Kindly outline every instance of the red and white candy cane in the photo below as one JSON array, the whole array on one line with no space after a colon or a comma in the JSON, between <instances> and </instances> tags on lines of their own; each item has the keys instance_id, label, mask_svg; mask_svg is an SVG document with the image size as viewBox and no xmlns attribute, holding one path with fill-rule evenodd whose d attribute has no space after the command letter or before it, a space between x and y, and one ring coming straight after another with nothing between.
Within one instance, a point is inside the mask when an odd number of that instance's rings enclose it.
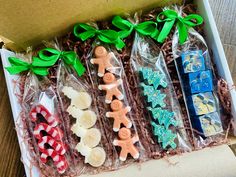
<instances>
[{"instance_id":1,"label":"red and white candy cane","mask_svg":"<svg viewBox=\"0 0 236 177\"><path fill-rule=\"evenodd\" d=\"M45 123L40 123L34 128L34 132L33 133L36 139L41 139L43 135L42 136L42 131L44 131L45 132L56 140L61 140L61 139L63 135L63 134L62 130L58 127L53 127Z\"/></svg>"},{"instance_id":2,"label":"red and white candy cane","mask_svg":"<svg viewBox=\"0 0 236 177\"><path fill-rule=\"evenodd\" d=\"M56 140L49 136L44 136L40 139L39 139L38 143L39 149L42 153L43 152L45 151L45 144L47 144L51 146L59 155L62 155L66 153L66 149L64 144L61 142L56 141Z\"/></svg>"},{"instance_id":3,"label":"red and white candy cane","mask_svg":"<svg viewBox=\"0 0 236 177\"><path fill-rule=\"evenodd\" d=\"M38 104L40 105L37 105L31 109L30 114L31 120L34 122L36 122L38 118L38 114L40 114L45 118L49 125L51 125L53 127L57 126L59 122L59 120L56 116L51 114L48 110L48 109L43 106L44 105Z\"/></svg>"},{"instance_id":4,"label":"red and white candy cane","mask_svg":"<svg viewBox=\"0 0 236 177\"><path fill-rule=\"evenodd\" d=\"M48 157L51 157L54 162L54 164L57 168L57 169L60 174L64 173L67 168L68 168L68 164L65 158L65 156L60 155L53 149L44 149L44 151L41 155L40 160L44 163L46 163L48 159Z\"/></svg>"}]
</instances>

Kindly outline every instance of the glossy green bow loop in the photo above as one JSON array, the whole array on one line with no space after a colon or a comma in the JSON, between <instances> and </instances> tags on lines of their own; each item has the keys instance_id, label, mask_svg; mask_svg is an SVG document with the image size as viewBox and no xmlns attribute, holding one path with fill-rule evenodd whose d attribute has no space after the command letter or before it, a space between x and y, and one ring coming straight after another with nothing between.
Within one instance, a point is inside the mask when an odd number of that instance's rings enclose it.
<instances>
[{"instance_id":1,"label":"glossy green bow loop","mask_svg":"<svg viewBox=\"0 0 236 177\"><path fill-rule=\"evenodd\" d=\"M44 67L39 65L40 66L36 66L27 62L21 60L21 59L14 57L9 57L8 59L11 65L11 66L5 68L9 73L13 75L14 74L18 74L25 71L31 70L34 74L44 76L48 75L48 68ZM33 60L37 58L35 57L33 57Z\"/></svg>"},{"instance_id":2,"label":"glossy green bow loop","mask_svg":"<svg viewBox=\"0 0 236 177\"><path fill-rule=\"evenodd\" d=\"M119 16L115 16L112 21L112 24L121 30L119 33L120 37L121 38L125 38L129 36L133 31L134 30L135 30L139 33L145 36L149 36L156 40L158 40L157 39L159 32L157 28L157 23L152 21L148 21L137 24L134 24L129 21L124 19Z\"/></svg>"},{"instance_id":3,"label":"glossy green bow loop","mask_svg":"<svg viewBox=\"0 0 236 177\"><path fill-rule=\"evenodd\" d=\"M79 38L83 41L84 41L90 38L96 37L101 41L105 43L112 44L114 44L115 45L117 49L122 49L125 45L123 41L119 38L119 34L116 31L112 30L99 30L88 25L83 23L81 23L76 25L75 24L74 31L74 35Z\"/></svg>"},{"instance_id":4,"label":"glossy green bow loop","mask_svg":"<svg viewBox=\"0 0 236 177\"><path fill-rule=\"evenodd\" d=\"M50 67L54 65L59 59L62 59L65 63L66 64L73 67L78 75L81 76L84 74L85 70L85 68L77 57L76 53L73 51L59 51L55 49L51 48L46 48L39 51L39 58L34 60L32 64L35 65L40 65L46 67Z\"/></svg>"},{"instance_id":5,"label":"glossy green bow loop","mask_svg":"<svg viewBox=\"0 0 236 177\"><path fill-rule=\"evenodd\" d=\"M158 37L158 42L163 43L165 39L166 39L175 23L176 23L177 29L178 29L179 37L180 44L183 44L186 40L188 36L188 30L190 27L194 27L203 23L203 18L199 15L195 14L191 14L185 17L180 16L176 11L172 10L166 10L162 12L157 16L157 22L165 22L165 23Z\"/></svg>"},{"instance_id":6,"label":"glossy green bow loop","mask_svg":"<svg viewBox=\"0 0 236 177\"><path fill-rule=\"evenodd\" d=\"M113 30L99 30L88 25L88 24L81 23L74 26L74 35L83 41L84 41L90 38L96 37L101 41L108 44L113 44L115 45L117 49L122 49L125 45L124 43L119 36L118 32L117 32Z\"/></svg>"}]
</instances>

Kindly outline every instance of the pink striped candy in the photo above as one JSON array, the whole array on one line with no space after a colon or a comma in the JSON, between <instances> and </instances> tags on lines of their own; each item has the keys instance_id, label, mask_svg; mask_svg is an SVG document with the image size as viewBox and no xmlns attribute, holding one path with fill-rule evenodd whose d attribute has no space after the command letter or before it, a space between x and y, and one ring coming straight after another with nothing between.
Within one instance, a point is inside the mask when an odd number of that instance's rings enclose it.
<instances>
[{"instance_id":1,"label":"pink striped candy","mask_svg":"<svg viewBox=\"0 0 236 177\"><path fill-rule=\"evenodd\" d=\"M57 126L59 122L59 120L56 116L51 114L43 105L39 104L40 105L37 105L31 109L30 114L31 120L34 122L36 122L38 118L38 114L40 114L45 118L49 125L51 125L53 127Z\"/></svg>"},{"instance_id":2,"label":"pink striped candy","mask_svg":"<svg viewBox=\"0 0 236 177\"><path fill-rule=\"evenodd\" d=\"M40 160L44 163L46 163L48 159L48 157L51 157L54 162L54 164L57 168L58 172L62 174L62 173L66 172L65 171L68 167L68 163L65 158L65 156L62 156L58 154L55 150L51 149L44 149L44 150L41 155L40 158Z\"/></svg>"},{"instance_id":3,"label":"pink striped candy","mask_svg":"<svg viewBox=\"0 0 236 177\"><path fill-rule=\"evenodd\" d=\"M46 131L45 132L56 140L61 140L61 139L63 135L63 133L61 129L57 127L53 127L45 123L40 123L34 128L34 132L33 133L36 139L41 139L42 137L42 131Z\"/></svg>"},{"instance_id":4,"label":"pink striped candy","mask_svg":"<svg viewBox=\"0 0 236 177\"><path fill-rule=\"evenodd\" d=\"M39 139L38 143L39 149L41 152L44 152L45 148L45 144L47 144L51 146L59 155L62 155L66 153L66 149L64 144L61 142L56 141L56 140L49 136L44 136L40 139Z\"/></svg>"}]
</instances>

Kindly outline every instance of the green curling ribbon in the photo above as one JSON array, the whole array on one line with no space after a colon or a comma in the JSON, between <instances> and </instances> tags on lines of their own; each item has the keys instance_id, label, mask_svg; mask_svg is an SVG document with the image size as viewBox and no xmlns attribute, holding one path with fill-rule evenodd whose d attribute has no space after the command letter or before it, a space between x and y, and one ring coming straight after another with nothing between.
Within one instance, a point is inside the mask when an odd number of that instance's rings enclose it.
<instances>
[{"instance_id":1,"label":"green curling ribbon","mask_svg":"<svg viewBox=\"0 0 236 177\"><path fill-rule=\"evenodd\" d=\"M37 66L39 65L45 67L50 67L52 66L61 58L65 63L66 64L73 67L78 75L81 76L84 74L85 70L85 68L77 57L76 53L73 51L59 51L55 49L51 48L46 48L39 51L39 58L35 59L32 64Z\"/></svg>"},{"instance_id":2,"label":"green curling ribbon","mask_svg":"<svg viewBox=\"0 0 236 177\"><path fill-rule=\"evenodd\" d=\"M121 30L119 33L120 38L125 38L129 36L132 32L134 30L135 30L139 33L145 36L149 36L156 40L158 40L157 39L159 32L157 28L157 23L152 21L146 21L138 24L134 24L129 21L124 19L119 16L115 16L112 21L112 24Z\"/></svg>"},{"instance_id":3,"label":"green curling ribbon","mask_svg":"<svg viewBox=\"0 0 236 177\"><path fill-rule=\"evenodd\" d=\"M157 16L157 22L165 22L163 27L158 37L157 41L161 43L163 43L165 39L166 39L175 23L176 23L177 28L179 33L179 38L180 44L183 44L186 40L188 36L188 30L190 27L194 27L203 23L203 18L199 15L195 14L191 14L185 17L180 16L176 11L172 10L166 10L162 12Z\"/></svg>"},{"instance_id":4,"label":"green curling ribbon","mask_svg":"<svg viewBox=\"0 0 236 177\"><path fill-rule=\"evenodd\" d=\"M105 43L112 44L114 44L115 45L117 49L122 49L125 45L124 43L119 36L118 32L117 32L113 30L99 30L88 25L83 23L81 23L74 26L74 35L83 41L84 41L90 38L96 37L101 41Z\"/></svg>"},{"instance_id":5,"label":"green curling ribbon","mask_svg":"<svg viewBox=\"0 0 236 177\"><path fill-rule=\"evenodd\" d=\"M8 59L11 65L11 66L5 68L9 73L13 75L14 74L18 74L22 72L30 70L31 71L35 74L38 75L44 76L48 75L48 68L44 67L43 65L39 65L37 66L32 63L32 64L29 63L21 60L21 59L14 57L9 57ZM33 60L37 59L37 57L33 57Z\"/></svg>"}]
</instances>

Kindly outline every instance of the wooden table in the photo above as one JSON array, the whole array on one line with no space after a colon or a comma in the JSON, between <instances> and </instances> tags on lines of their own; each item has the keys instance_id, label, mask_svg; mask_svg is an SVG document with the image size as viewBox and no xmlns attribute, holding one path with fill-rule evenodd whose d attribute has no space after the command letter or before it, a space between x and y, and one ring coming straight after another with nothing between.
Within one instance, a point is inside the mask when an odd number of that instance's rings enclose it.
<instances>
[{"instance_id":1,"label":"wooden table","mask_svg":"<svg viewBox=\"0 0 236 177\"><path fill-rule=\"evenodd\" d=\"M13 120L5 81L3 71L4 70L0 69L0 81L1 85L0 90L0 177L21 177L25 175L23 165L20 160L20 152ZM209 0L211 4L213 12L218 28L225 51L234 80L236 84L236 0ZM2 68L2 63L0 67Z\"/></svg>"}]
</instances>

